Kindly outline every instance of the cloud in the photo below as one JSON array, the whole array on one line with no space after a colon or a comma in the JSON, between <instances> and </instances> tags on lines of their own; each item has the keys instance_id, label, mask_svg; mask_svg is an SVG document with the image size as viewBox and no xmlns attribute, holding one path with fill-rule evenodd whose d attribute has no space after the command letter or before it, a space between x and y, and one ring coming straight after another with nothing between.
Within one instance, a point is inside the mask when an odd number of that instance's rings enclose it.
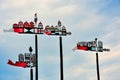
<instances>
[{"instance_id":1,"label":"cloud","mask_svg":"<svg viewBox=\"0 0 120 80\"><path fill-rule=\"evenodd\" d=\"M101 73L105 74L103 75L108 74L109 75L116 72L116 71L120 70L120 65L117 63L118 64L114 63L108 66L107 65L101 68Z\"/></svg>"},{"instance_id":2,"label":"cloud","mask_svg":"<svg viewBox=\"0 0 120 80\"><path fill-rule=\"evenodd\" d=\"M120 37L116 36L120 34L119 31L120 33L120 27L119 29L120 21L119 17L114 17L116 18L111 19L108 25L106 25L105 30L106 32L104 36L100 38L104 41L103 42L105 47L110 48L110 52L109 53L105 52L105 54L101 54L101 62L103 59L103 62L107 60L107 61L111 61L115 59L118 59L120 56L119 54L120 50L119 51L120 45L119 47L120 40L119 42L120 38Z\"/></svg>"},{"instance_id":3,"label":"cloud","mask_svg":"<svg viewBox=\"0 0 120 80\"><path fill-rule=\"evenodd\" d=\"M77 12L77 6L73 5L66 5L68 6L63 6L55 9L54 12L57 16L59 15L63 16L67 16L72 15L76 12Z\"/></svg>"},{"instance_id":4,"label":"cloud","mask_svg":"<svg viewBox=\"0 0 120 80\"><path fill-rule=\"evenodd\" d=\"M101 67L101 71L100 71L102 75L101 74L101 78L105 79L114 80L119 80L118 75L119 77L118 73L119 75L120 65L119 63L112 63L112 64Z\"/></svg>"},{"instance_id":5,"label":"cloud","mask_svg":"<svg viewBox=\"0 0 120 80\"><path fill-rule=\"evenodd\" d=\"M90 29L91 28L96 27L103 22L104 18L104 16L102 16L95 14L91 14L93 15L87 15L86 18L85 18L81 21L79 25L82 26L79 28L85 28L86 30L86 28Z\"/></svg>"},{"instance_id":6,"label":"cloud","mask_svg":"<svg viewBox=\"0 0 120 80\"><path fill-rule=\"evenodd\" d=\"M67 69L65 72L65 77L67 80L71 80L75 79L78 80L83 79L88 80L92 80L96 78L96 70L95 72L96 69L91 68L87 68L88 64L79 64L81 65L78 64L76 65L74 65L68 68ZM89 64L89 66L90 66L90 65Z\"/></svg>"},{"instance_id":7,"label":"cloud","mask_svg":"<svg viewBox=\"0 0 120 80\"><path fill-rule=\"evenodd\" d=\"M117 60L118 58L119 60L120 54L119 55L120 51L119 49L120 47L119 45L117 46L113 48L110 47L111 51L109 52L104 52L99 55L100 59L100 61L103 65L103 62L105 64L106 63L110 63L111 61L111 65L113 61L114 63L115 59ZM116 61L116 62L117 62L118 61Z\"/></svg>"},{"instance_id":8,"label":"cloud","mask_svg":"<svg viewBox=\"0 0 120 80\"><path fill-rule=\"evenodd\" d=\"M22 8L26 6L27 6L33 2L33 0L29 0L19 1L14 0L8 1L10 0L6 0L1 3L1 8L2 10L7 9L17 8L21 8L22 6Z\"/></svg>"}]
</instances>

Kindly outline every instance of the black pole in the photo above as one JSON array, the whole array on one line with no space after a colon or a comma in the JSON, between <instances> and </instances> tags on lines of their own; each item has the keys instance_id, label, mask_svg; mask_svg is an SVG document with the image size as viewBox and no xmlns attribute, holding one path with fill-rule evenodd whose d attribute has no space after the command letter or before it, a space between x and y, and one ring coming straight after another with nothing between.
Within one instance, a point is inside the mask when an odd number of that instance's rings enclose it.
<instances>
[{"instance_id":1,"label":"black pole","mask_svg":"<svg viewBox=\"0 0 120 80\"><path fill-rule=\"evenodd\" d=\"M33 80L33 69L31 67L30 72L30 77L31 79L29 80Z\"/></svg>"},{"instance_id":2,"label":"black pole","mask_svg":"<svg viewBox=\"0 0 120 80\"><path fill-rule=\"evenodd\" d=\"M97 79L100 80L100 76L99 69L99 64L98 53L96 53L96 60L97 72Z\"/></svg>"},{"instance_id":3,"label":"black pole","mask_svg":"<svg viewBox=\"0 0 120 80\"><path fill-rule=\"evenodd\" d=\"M62 43L62 37L60 35L59 39L60 43L60 73L61 79L59 80L64 80L64 77L63 74L64 76L63 71L63 56Z\"/></svg>"},{"instance_id":4,"label":"black pole","mask_svg":"<svg viewBox=\"0 0 120 80\"><path fill-rule=\"evenodd\" d=\"M30 69L31 67L30 72L30 77L31 79L29 80L33 80L33 70L31 64L31 56L32 58L31 54L32 56L32 51L33 51L31 46L29 47L30 55Z\"/></svg>"},{"instance_id":5,"label":"black pole","mask_svg":"<svg viewBox=\"0 0 120 80\"><path fill-rule=\"evenodd\" d=\"M36 69L35 67L36 75L36 80L38 80L38 45L37 34L35 36L35 48L36 60Z\"/></svg>"}]
</instances>

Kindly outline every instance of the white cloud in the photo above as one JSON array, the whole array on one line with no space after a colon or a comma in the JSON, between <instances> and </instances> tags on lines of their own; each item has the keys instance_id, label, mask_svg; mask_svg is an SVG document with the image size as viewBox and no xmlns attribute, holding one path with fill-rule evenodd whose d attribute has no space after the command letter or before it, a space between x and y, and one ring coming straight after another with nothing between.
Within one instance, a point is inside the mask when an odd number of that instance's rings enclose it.
<instances>
[{"instance_id":1,"label":"white cloud","mask_svg":"<svg viewBox=\"0 0 120 80\"><path fill-rule=\"evenodd\" d=\"M105 18L107 17L103 16L105 15L99 14L98 15L99 9L91 9L91 12L90 9L88 13L88 11L89 7L84 13L85 13L84 17L85 16L80 23L81 25L82 26L86 28L91 27L98 27L99 25L103 25L102 24L106 19Z\"/></svg>"},{"instance_id":2,"label":"white cloud","mask_svg":"<svg viewBox=\"0 0 120 80\"><path fill-rule=\"evenodd\" d=\"M1 3L1 8L4 9L19 8L22 8L20 7L25 8L23 7L27 6L33 2L33 0L21 0L23 1L19 0L19 1L14 0L8 1L10 0L6 0Z\"/></svg>"},{"instance_id":3,"label":"white cloud","mask_svg":"<svg viewBox=\"0 0 120 80\"><path fill-rule=\"evenodd\" d=\"M41 0L40 3L42 3L43 5L46 4L44 5L48 4L46 5L50 4L54 4L60 2L60 0Z\"/></svg>"},{"instance_id":4,"label":"white cloud","mask_svg":"<svg viewBox=\"0 0 120 80\"><path fill-rule=\"evenodd\" d=\"M105 29L106 29L106 31L108 31L108 32L115 32L115 31L118 32L119 31L119 25L120 25L120 17L117 16L117 17L113 17L111 20L109 20L109 24L106 27ZM108 19L110 19L108 18ZM119 34L120 34L120 33Z\"/></svg>"},{"instance_id":5,"label":"white cloud","mask_svg":"<svg viewBox=\"0 0 120 80\"><path fill-rule=\"evenodd\" d=\"M79 64L81 65L77 64L75 65L74 65L68 68L66 68L67 70L65 72L65 79L70 80L74 80L72 79L78 80L83 79L88 80L92 80L96 78L96 69L90 68L89 68L88 69L88 64ZM90 67L90 64L89 66Z\"/></svg>"},{"instance_id":6,"label":"white cloud","mask_svg":"<svg viewBox=\"0 0 120 80\"><path fill-rule=\"evenodd\" d=\"M120 54L120 49L119 51L120 46L119 45L117 46L113 47L115 48L111 47L113 48L110 47L111 51L109 52L104 52L99 55L100 61L102 63L106 63L112 61L116 59L119 59L120 55L119 52Z\"/></svg>"},{"instance_id":7,"label":"white cloud","mask_svg":"<svg viewBox=\"0 0 120 80\"><path fill-rule=\"evenodd\" d=\"M120 66L120 64L119 63L115 64L117 63L112 63L112 64L104 66L105 67L101 67L100 71L101 69L100 73L101 71L101 78L104 79L114 80L117 79L118 80L116 76L120 75L119 74ZM118 75L116 75L117 73Z\"/></svg>"},{"instance_id":8,"label":"white cloud","mask_svg":"<svg viewBox=\"0 0 120 80\"><path fill-rule=\"evenodd\" d=\"M86 18L85 18L81 21L79 25L82 27L80 28L86 28L84 29L88 28L88 29L92 27L96 27L100 24L101 24L102 21L103 23L104 17L102 16L100 16L96 14L91 14L93 15L87 15Z\"/></svg>"},{"instance_id":9,"label":"white cloud","mask_svg":"<svg viewBox=\"0 0 120 80\"><path fill-rule=\"evenodd\" d=\"M103 62L107 60L108 61L115 60L113 59L118 59L120 57L119 53L120 53L119 47L120 49L119 43L120 43L119 39L120 41L120 37L117 36L120 35L120 27L119 29L120 22L120 18L119 17L115 18L117 17L113 18L112 21L111 19L109 23L105 28L106 33L105 34L102 38L103 42L105 47L110 48L110 52L107 53L106 51L105 54L101 54L100 56L101 58L101 62L103 59Z\"/></svg>"},{"instance_id":10,"label":"white cloud","mask_svg":"<svg viewBox=\"0 0 120 80\"><path fill-rule=\"evenodd\" d=\"M58 15L64 16L67 16L72 15L77 12L77 6L73 5L66 5L68 6L63 6L55 9L54 11L54 15L55 13L58 17Z\"/></svg>"},{"instance_id":11,"label":"white cloud","mask_svg":"<svg viewBox=\"0 0 120 80\"><path fill-rule=\"evenodd\" d=\"M120 64L112 63L114 64L112 64L108 66L106 64L106 66L101 68L101 73L105 75L108 74L108 75L114 73L119 70L120 70Z\"/></svg>"}]
</instances>

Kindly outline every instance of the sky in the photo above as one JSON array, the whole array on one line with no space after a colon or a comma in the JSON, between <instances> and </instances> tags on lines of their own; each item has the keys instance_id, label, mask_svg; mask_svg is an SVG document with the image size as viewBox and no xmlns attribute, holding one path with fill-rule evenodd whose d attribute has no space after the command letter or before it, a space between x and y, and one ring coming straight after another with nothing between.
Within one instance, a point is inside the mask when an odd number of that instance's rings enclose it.
<instances>
[{"instance_id":1,"label":"sky","mask_svg":"<svg viewBox=\"0 0 120 80\"><path fill-rule=\"evenodd\" d=\"M30 80L29 69L30 68L22 68L11 66L7 64L8 59L15 61L19 60L18 59L18 54L23 53L23 54L29 52L29 47L32 46L33 50L33 52L35 52L34 47L34 35L30 35L20 34L10 32L6 33L3 32L4 29L10 29L12 28L12 24L21 21L33 21L34 17L34 13L38 13L38 21L42 22L44 26L49 24L50 25L56 25L59 19L60 21L61 19L62 25L66 27L68 31L72 32L72 35L68 36L62 37L63 43L63 52L64 58L63 56L64 64L64 79L67 80L97 80L96 67L96 59L95 52L85 51L72 51L72 49L76 46L77 42L84 41L93 41L96 37L99 40L103 41L105 49L106 48L110 48L110 52L107 52L99 53L99 57L100 73L101 80L119 80L120 78L120 43L120 36L119 38L120 32L120 0L0 0L0 79L3 80ZM38 39L39 65L39 80L60 80L59 57L60 52L59 51L59 37L57 36L38 35Z\"/></svg>"}]
</instances>

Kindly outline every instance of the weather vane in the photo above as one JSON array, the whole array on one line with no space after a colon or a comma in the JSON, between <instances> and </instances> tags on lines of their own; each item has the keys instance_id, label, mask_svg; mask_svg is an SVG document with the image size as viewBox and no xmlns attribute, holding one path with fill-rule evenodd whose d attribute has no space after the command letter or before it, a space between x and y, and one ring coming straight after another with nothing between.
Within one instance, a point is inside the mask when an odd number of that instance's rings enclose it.
<instances>
[{"instance_id":1,"label":"weather vane","mask_svg":"<svg viewBox=\"0 0 120 80\"><path fill-rule=\"evenodd\" d=\"M39 34L54 35L58 35L62 36L71 35L71 32L68 32L65 26L62 26L62 24L60 20L58 22L56 26L51 25L53 26L47 25L46 25L44 29L43 25L44 24L40 21L37 26L38 17L37 19L37 13L35 13L34 18L34 23L33 21L29 22L28 21L22 22L24 21L19 21L18 23L14 23L13 26L13 28L8 30L4 30L4 32L14 32L22 34Z\"/></svg>"},{"instance_id":2,"label":"weather vane","mask_svg":"<svg viewBox=\"0 0 120 80\"><path fill-rule=\"evenodd\" d=\"M26 68L35 67L36 63L36 58L35 54L33 54L31 53L32 51L32 47L30 47L29 50L30 53L29 53L22 54L21 52L18 56L18 61L15 62L15 63L11 60L9 58L8 63L8 64L13 66Z\"/></svg>"},{"instance_id":3,"label":"weather vane","mask_svg":"<svg viewBox=\"0 0 120 80\"><path fill-rule=\"evenodd\" d=\"M81 50L88 51L96 52L96 60L97 74L97 79L100 80L100 74L99 69L99 65L98 52L108 51L109 53L110 49L106 48L103 47L103 42L101 41L97 41L97 39L96 37L94 41L84 41L78 42L76 47L72 49L74 50L73 51L77 50Z\"/></svg>"},{"instance_id":4,"label":"weather vane","mask_svg":"<svg viewBox=\"0 0 120 80\"><path fill-rule=\"evenodd\" d=\"M36 80L38 80L38 43L37 34L41 34L44 35L42 34L59 36L60 44L60 67L61 73L60 71L61 79L61 80L65 79L63 77L63 57L62 42L62 36L72 35L71 34L71 32L67 31L66 27L62 25L61 21L59 20L57 24L58 25L52 26L54 25L50 26L50 25L43 26L43 23L41 21L37 24L38 19L37 17L37 13L35 13L34 16L34 23L33 21L27 22L29 21L20 21L16 23L13 24L12 29L6 30L3 31L6 32L13 32L21 34L35 34L35 56L36 62L34 66L34 62L32 66L34 67L35 65L35 70L36 72L35 77L36 75ZM22 55L24 54L19 54L19 61L16 61L16 63L14 63L10 60L9 59L8 64L15 66L22 67L26 67L24 68L31 66L31 60L28 59L27 57L31 56L29 55L31 54L26 54ZM32 56L34 57L34 53ZM27 62L27 58L28 60Z\"/></svg>"},{"instance_id":5,"label":"weather vane","mask_svg":"<svg viewBox=\"0 0 120 80\"><path fill-rule=\"evenodd\" d=\"M18 56L18 61L15 62L15 63L11 60L9 59L7 64L18 67L29 68L30 68L30 80L33 80L33 67L37 66L36 65L36 55L34 54L32 54L33 49L32 48L30 45L29 49L29 53L25 53L25 54L20 53Z\"/></svg>"},{"instance_id":6,"label":"weather vane","mask_svg":"<svg viewBox=\"0 0 120 80\"><path fill-rule=\"evenodd\" d=\"M72 51L79 50L90 51L101 52L105 51L109 51L111 50L103 47L103 42L101 41L97 41L97 37L95 40L96 41L87 41L89 42L85 41L78 42L76 47L72 49L74 50Z\"/></svg>"}]
</instances>

